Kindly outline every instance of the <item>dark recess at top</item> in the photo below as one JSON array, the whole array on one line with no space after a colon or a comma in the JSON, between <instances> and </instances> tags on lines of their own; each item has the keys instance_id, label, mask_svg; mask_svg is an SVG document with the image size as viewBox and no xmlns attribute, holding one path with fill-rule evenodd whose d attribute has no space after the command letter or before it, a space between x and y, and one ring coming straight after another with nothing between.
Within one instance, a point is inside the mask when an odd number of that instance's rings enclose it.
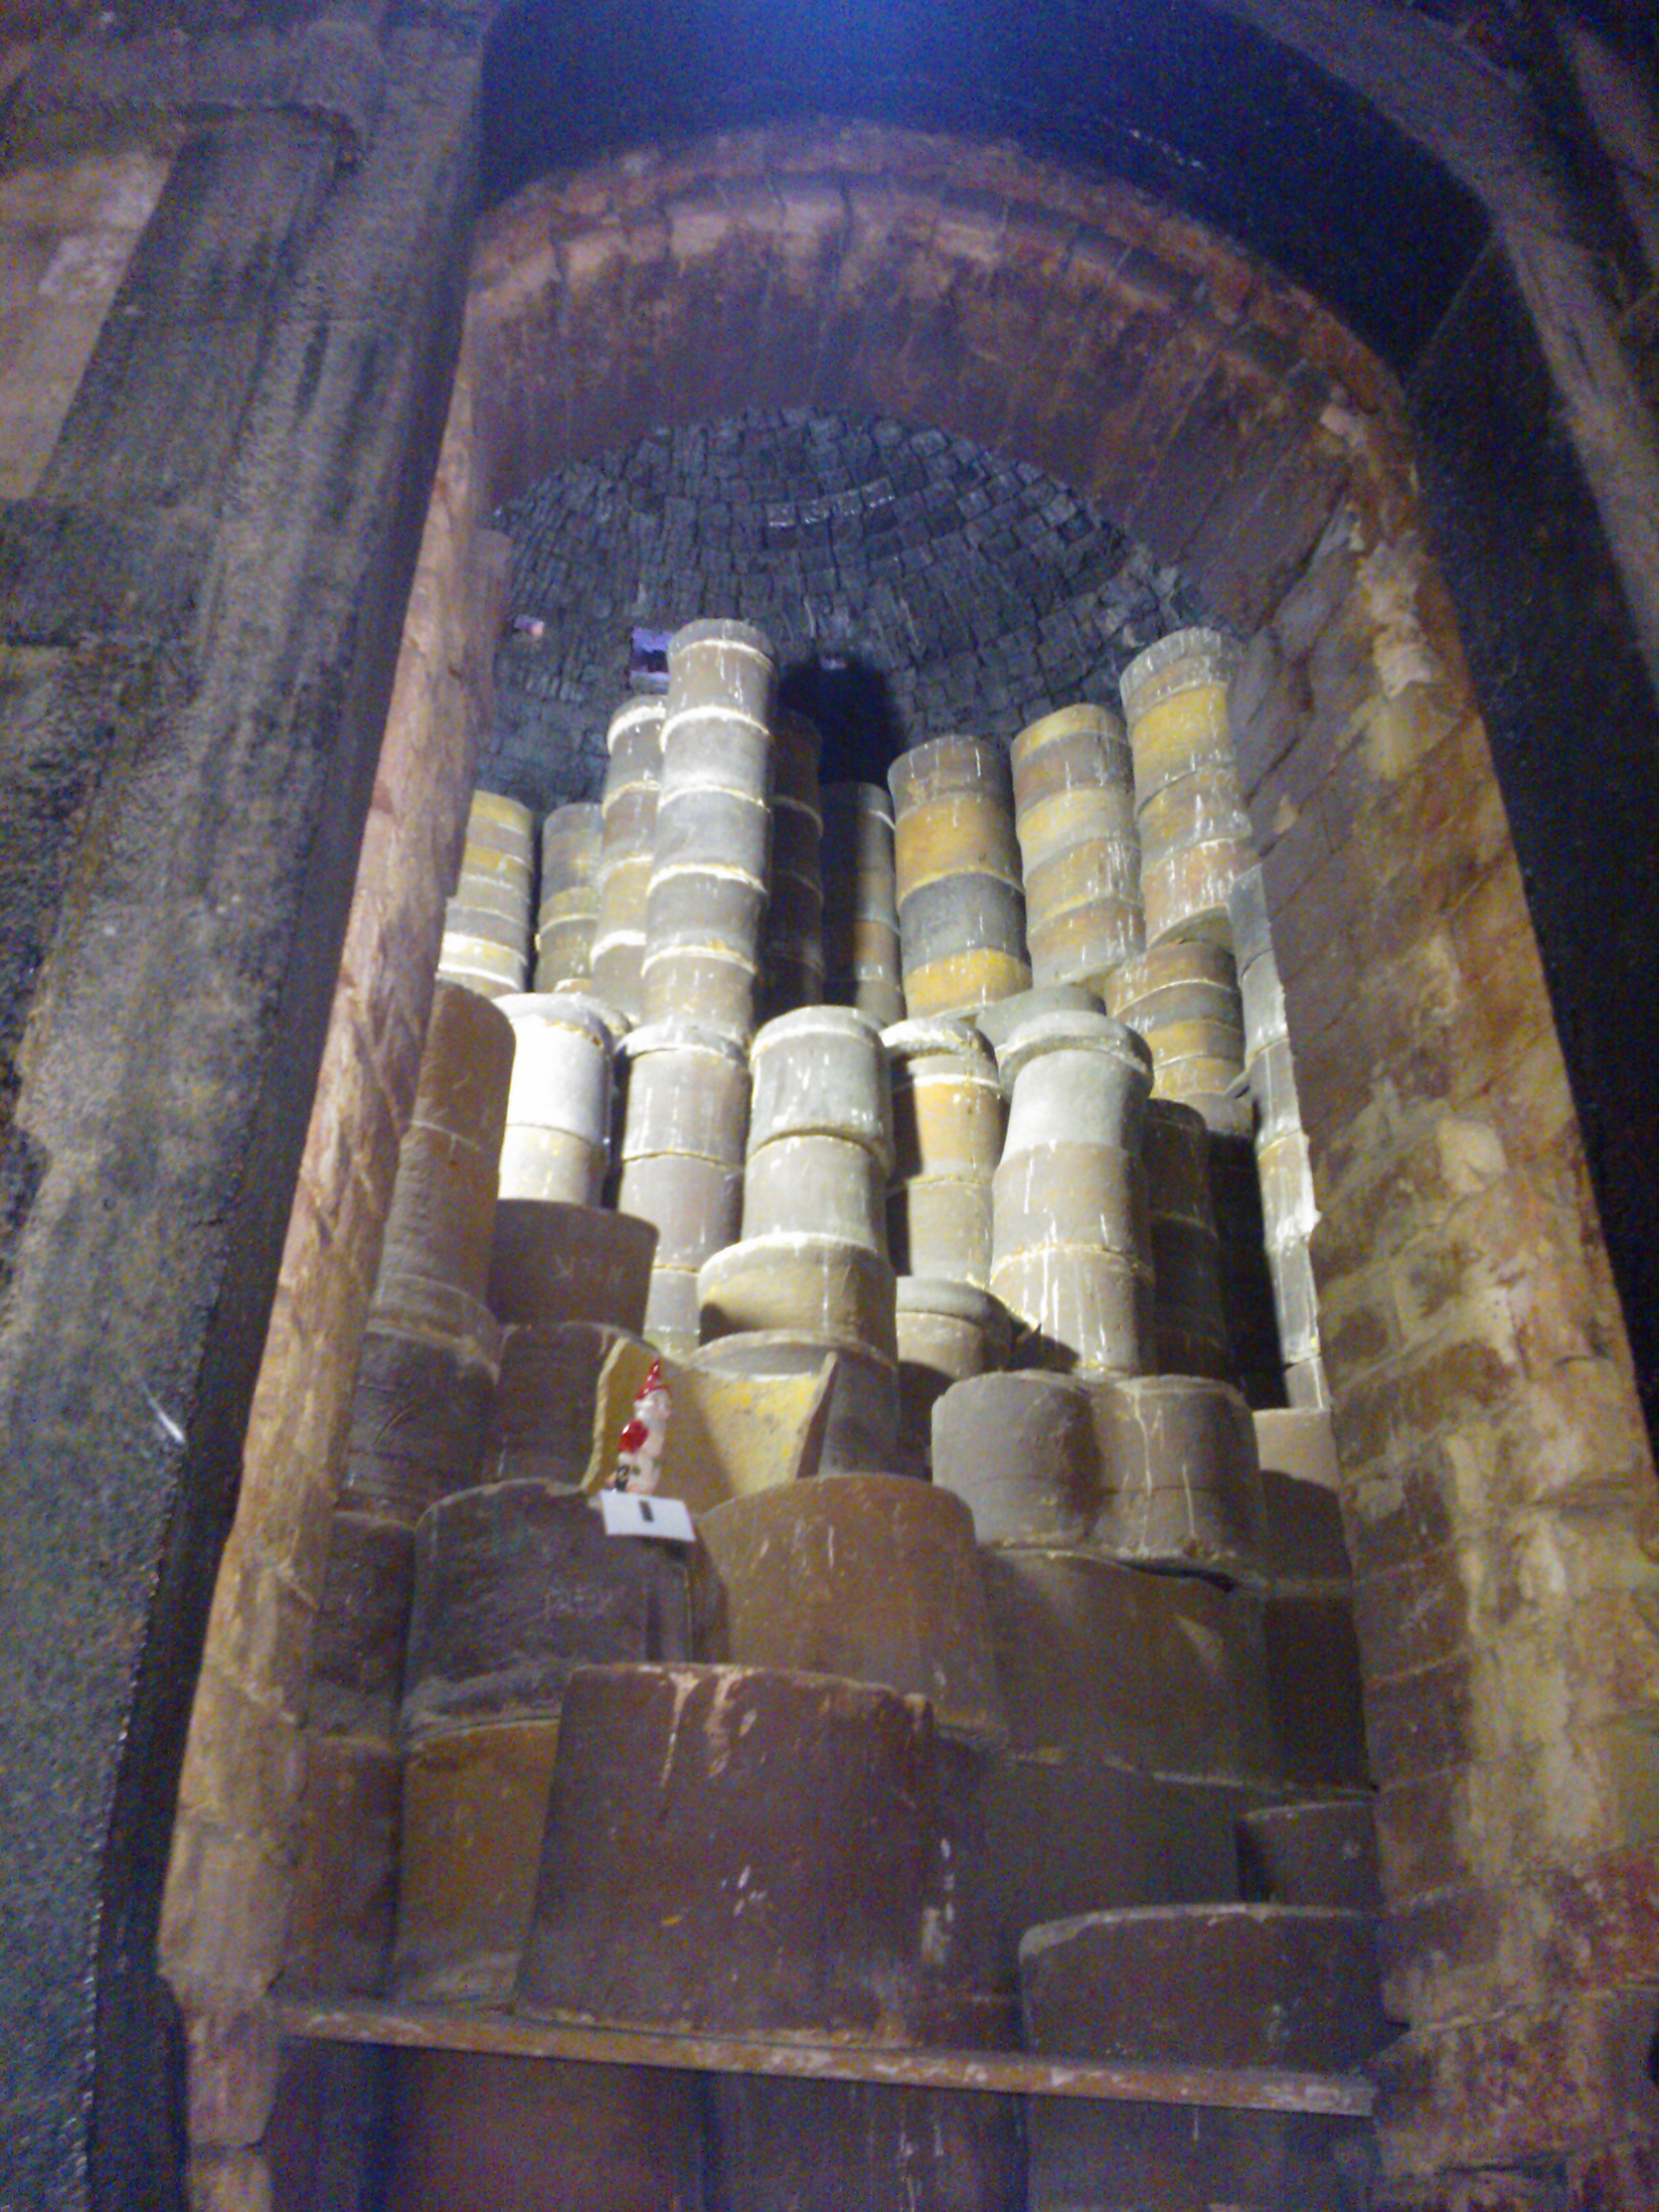
<instances>
[{"instance_id":1,"label":"dark recess at top","mask_svg":"<svg viewBox=\"0 0 1659 2212\"><path fill-rule=\"evenodd\" d=\"M810 118L842 117L972 138L1012 140L1033 156L1118 178L1215 226L1313 290L1403 374L1412 367L1482 246L1486 221L1474 199L1358 95L1251 27L1191 0L1056 0L1039 8L1012 0L842 0L831 10L770 0L667 0L647 9L626 0L523 0L506 12L492 34L485 78L483 179L486 200L497 203L534 178L632 146L673 144L714 133Z\"/></svg>"}]
</instances>

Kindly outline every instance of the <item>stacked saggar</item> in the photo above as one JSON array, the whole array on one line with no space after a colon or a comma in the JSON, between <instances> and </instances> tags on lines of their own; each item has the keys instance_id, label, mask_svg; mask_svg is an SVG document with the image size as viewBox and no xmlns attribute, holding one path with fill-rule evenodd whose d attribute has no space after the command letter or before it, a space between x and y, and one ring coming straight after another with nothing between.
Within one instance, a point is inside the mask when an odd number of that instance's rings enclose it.
<instances>
[{"instance_id":1,"label":"stacked saggar","mask_svg":"<svg viewBox=\"0 0 1659 2212\"><path fill-rule=\"evenodd\" d=\"M942 952L966 1010L878 1030L869 1012L809 1003L748 1033L763 985L812 992L810 739L777 741L763 640L713 623L676 639L688 675L669 701L684 774L668 799L620 776L605 823L632 823L627 865L648 886L636 947L616 946L618 993L673 976L673 1015L631 1031L599 974L478 1012L517 1037L519 1066L491 1108L507 1138L478 1278L480 1177L417 1209L440 1247L465 1242L483 1357L458 1357L476 1419L395 1510L339 1516L337 1633L318 1681L349 1756L319 1754L310 1888L295 1978L447 2006L516 2003L535 2015L770 2037L994 2049L1019 2040L1056 2055L1336 2067L1364 2053L1322 2034L1320 1982L1349 1991L1360 2042L1379 2032L1364 1958L1368 1820L1345 1561L1330 1492L1261 1464L1236 1362L1210 1182L1215 1146L1248 1139L1236 987L1209 908L1143 953L1119 867L1067 829L1038 909L1094 968L1045 951L1046 985L1027 993L1024 941ZM1193 2196L1276 2212L1279 2179L1321 2201L1347 2153L1330 2123L1170 2121L1159 2108L1031 2107L1029 2200L1017 2106L915 2089L729 2080L703 2103L624 2068L587 2091L568 2069L515 2098L494 2060L455 2055L410 2069L393 2203L460 2203L465 2160L508 2156L572 2208L617 2201L616 2176L546 2151L548 2136L605 2124L638 2145L641 2202L690 2203L702 2160L728 2206L1130 2207L1160 2172ZM661 1488L672 1497L715 1431L776 1395L797 1431L722 1492L696 1492L698 1543L678 1555L605 1536L590 1495L655 1352L671 1401ZM1000 774L979 741L947 740L939 774L978 758L973 790L931 789L900 822L908 900L944 851L1009 912L1021 878ZM1207 2042L1165 1992L1211 1971L1248 1978L1258 1995ZM634 772L655 743L659 709L637 702L614 720L612 757ZM1092 709L1027 748L1050 769L1080 731L1103 757L1115 739ZM881 876L882 809L860 794L823 810L854 830ZM1126 1972L1175 2025L1139 2037L1109 1984ZM851 996L893 992L891 979L847 967ZM1061 893L1098 878L1100 910Z\"/></svg>"}]
</instances>

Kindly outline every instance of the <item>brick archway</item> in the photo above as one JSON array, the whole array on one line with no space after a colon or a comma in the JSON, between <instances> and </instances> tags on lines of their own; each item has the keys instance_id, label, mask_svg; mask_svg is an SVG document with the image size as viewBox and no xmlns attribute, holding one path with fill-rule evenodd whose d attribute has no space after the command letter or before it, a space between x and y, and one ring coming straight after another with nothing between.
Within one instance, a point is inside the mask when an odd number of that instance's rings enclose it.
<instances>
[{"instance_id":1,"label":"brick archway","mask_svg":"<svg viewBox=\"0 0 1659 2212\"><path fill-rule=\"evenodd\" d=\"M1510 830L1449 604L1425 548L1400 395L1389 372L1313 300L1194 222L995 149L859 126L759 133L625 159L531 186L483 222L473 265L471 357L489 496L506 498L555 465L668 424L768 404L888 413L997 445L1070 481L1192 579L1252 640L1236 698L1236 738L1265 864L1323 1217L1315 1243L1353 1554L1389 1913L1385 1936L1393 2002L1411 2031L1386 2062L1388 2142L1410 2174L1559 2164L1571 2142L1587 2190L1607 2138L1652 2105L1636 2030L1651 2011L1632 1966L1659 1938L1630 1731L1642 1724L1615 1656L1647 1648L1642 1613L1659 1580L1641 1547L1654 1490L1633 1376ZM1573 1626L1592 1605L1607 1629L1603 1656L1586 1653Z\"/></svg>"},{"instance_id":2,"label":"brick archway","mask_svg":"<svg viewBox=\"0 0 1659 2212\"><path fill-rule=\"evenodd\" d=\"M493 499L507 497L558 463L623 443L650 428L770 404L898 416L1004 449L1074 483L1162 559L1187 568L1213 604L1246 629L1261 621L1302 567L1347 486L1356 415L1394 412L1399 396L1386 369L1304 293L1196 223L1159 210L1126 187L1074 180L1003 149L859 127L751 133L532 185L483 222L475 254L469 307L481 434Z\"/></svg>"}]
</instances>

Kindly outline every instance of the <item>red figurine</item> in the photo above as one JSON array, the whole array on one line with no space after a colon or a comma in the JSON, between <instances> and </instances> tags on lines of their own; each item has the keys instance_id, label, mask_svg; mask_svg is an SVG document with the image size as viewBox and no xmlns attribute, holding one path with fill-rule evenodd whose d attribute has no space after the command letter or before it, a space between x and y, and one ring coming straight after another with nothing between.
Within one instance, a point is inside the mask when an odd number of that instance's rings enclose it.
<instances>
[{"instance_id":1,"label":"red figurine","mask_svg":"<svg viewBox=\"0 0 1659 2212\"><path fill-rule=\"evenodd\" d=\"M658 1464L665 1445L672 1401L671 1391L662 1376L659 1361L653 1359L636 1396L633 1413L618 1436L617 1463L607 1486L635 1495L653 1495L658 1486Z\"/></svg>"}]
</instances>

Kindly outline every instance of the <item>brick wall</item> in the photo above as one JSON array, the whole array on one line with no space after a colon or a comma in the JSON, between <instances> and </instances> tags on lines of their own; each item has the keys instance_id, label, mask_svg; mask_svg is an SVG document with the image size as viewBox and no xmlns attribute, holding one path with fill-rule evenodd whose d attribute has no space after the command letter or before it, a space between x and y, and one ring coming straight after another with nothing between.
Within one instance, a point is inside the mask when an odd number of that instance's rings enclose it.
<instances>
[{"instance_id":1,"label":"brick wall","mask_svg":"<svg viewBox=\"0 0 1659 2212\"><path fill-rule=\"evenodd\" d=\"M490 223L477 260L478 462L491 499L702 416L787 408L933 424L1066 479L1254 637L1237 696L1240 758L1261 837L1323 1216L1316 1240L1382 1810L1390 1990L1410 2029L1385 2064L1392 2196L1412 2205L1522 2204L1635 2207L1656 2118L1647 2052L1655 2014L1655 1620L1659 1615L1652 1468L1515 853L1445 599L1421 544L1414 484L1389 380L1314 305L1206 236L1123 194L1039 177L1012 155L862 131L734 142L660 162L640 158L528 193ZM351 1091L379 941L405 975L429 960L445 847L463 793L457 773L427 834L411 785L390 782L364 852L423 866L412 924L358 917L341 997L349 1034L319 1102L290 1255L297 1268L330 1249L330 1127ZM225 1741L191 1798L180 1841L235 1834L227 1787L257 1808L274 1768ZM225 1711L282 1705L280 1669L226 1670ZM309 1449L326 1462L346 1379L323 1363ZM220 1594L226 1649L259 1608L235 1595L236 1546ZM172 1955L181 1982L216 1962L175 1920ZM291 1759L303 1715L279 1709L276 1737ZM429 704L438 694L412 645L407 679ZM416 639L455 580L414 603ZM273 1370L272 1418L299 1418ZM361 1138L370 1091L343 1117ZM400 706L392 743L416 742Z\"/></svg>"},{"instance_id":2,"label":"brick wall","mask_svg":"<svg viewBox=\"0 0 1659 2212\"><path fill-rule=\"evenodd\" d=\"M304 1786L310 1647L343 1452L352 1378L429 1012L444 899L454 881L479 730L488 714L491 657L506 574L506 544L475 532L477 502L470 381L458 381L420 551L319 1079L246 1443L239 1508L221 1568L185 1757L161 1938L163 1971L189 2008L193 2139L203 2151L240 2153L261 2137L276 2088L277 2045L240 2009L257 2003L276 1977L286 1935L295 1818ZM236 2156L222 2179L239 2203L248 2160Z\"/></svg>"},{"instance_id":3,"label":"brick wall","mask_svg":"<svg viewBox=\"0 0 1659 2212\"><path fill-rule=\"evenodd\" d=\"M1390 1990L1411 2030L1389 2060L1385 2139L1402 2202L1520 2203L1505 2176L1542 2170L1557 2202L1632 2203L1658 2118L1647 2051L1658 2014L1656 1494L1631 1362L1512 839L1445 597L1425 550L1397 390L1317 304L1200 230L1120 190L1042 173L1013 153L858 128L730 138L531 187L488 222L475 264L474 325L495 377L482 429L498 494L635 438L648 424L781 404L935 425L1053 472L1192 583L1253 642L1238 695L1240 750L1261 841L1322 1209L1316 1249L1360 1605L1374 1762L1382 1779Z\"/></svg>"},{"instance_id":4,"label":"brick wall","mask_svg":"<svg viewBox=\"0 0 1659 2212\"><path fill-rule=\"evenodd\" d=\"M1224 617L1253 629L1303 565L1339 496L1349 456L1325 417L1355 395L1369 406L1387 381L1375 361L1304 294L1207 231L1121 186L1044 170L1013 150L849 125L735 135L663 154L637 154L526 190L484 221L475 256L471 312L479 362L480 432L494 500L512 498L561 466L632 444L644 431L785 406L935 428L1025 461L1083 492L1159 561L1181 565Z\"/></svg>"},{"instance_id":5,"label":"brick wall","mask_svg":"<svg viewBox=\"0 0 1659 2212\"><path fill-rule=\"evenodd\" d=\"M1092 502L1032 465L933 429L792 410L757 410L678 431L659 430L627 447L559 469L507 505L499 522L514 541L512 608L542 624L539 636L512 638L499 657L496 720L480 761L480 781L543 811L565 799L596 797L604 775L605 722L626 685L632 626L669 630L702 614L737 614L759 623L775 641L786 688L823 727L825 780L880 777L895 752L956 726L1007 738L1036 716L1082 697L1115 701L1118 674L1139 647L1183 623L1213 620L1199 592L1114 526Z\"/></svg>"},{"instance_id":6,"label":"brick wall","mask_svg":"<svg viewBox=\"0 0 1659 2212\"><path fill-rule=\"evenodd\" d=\"M1455 2201L1417 2191L1410 2176L1549 2166L1571 2145L1564 2202L1622 2207L1644 2199L1618 2193L1656 2117L1650 2065L1659 1923L1654 1840L1659 1824L1659 1504L1628 1352L1516 861L1449 607L1418 534L1407 455L1373 422L1352 481L1353 500L1320 556L1254 641L1234 702L1241 765L1262 849L1322 1217L1313 1240L1358 1599L1388 1911L1382 1942L1391 2006L1411 2030L1383 2062L1385 2136L1407 2203Z\"/></svg>"},{"instance_id":7,"label":"brick wall","mask_svg":"<svg viewBox=\"0 0 1659 2212\"><path fill-rule=\"evenodd\" d=\"M127 151L42 161L0 173L0 498L21 499L32 491L57 437L137 242L166 181L171 157L159 149L137 145Z\"/></svg>"}]
</instances>

